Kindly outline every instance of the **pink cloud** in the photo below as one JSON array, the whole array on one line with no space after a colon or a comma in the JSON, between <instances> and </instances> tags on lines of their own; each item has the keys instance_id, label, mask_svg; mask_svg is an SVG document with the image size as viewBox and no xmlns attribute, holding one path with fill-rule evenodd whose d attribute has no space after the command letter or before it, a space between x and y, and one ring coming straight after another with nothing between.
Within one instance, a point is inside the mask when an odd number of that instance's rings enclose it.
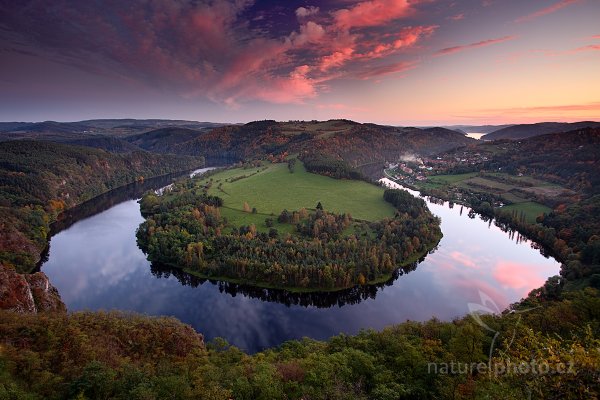
<instances>
[{"instance_id":1,"label":"pink cloud","mask_svg":"<svg viewBox=\"0 0 600 400\"><path fill-rule=\"evenodd\" d=\"M447 17L447 19L456 21L461 20L463 20L465 18L465 14L464 13L460 13L455 15Z\"/></svg>"},{"instance_id":2,"label":"pink cloud","mask_svg":"<svg viewBox=\"0 0 600 400\"><path fill-rule=\"evenodd\" d=\"M403 72L416 68L417 63L413 62L399 62L395 63L366 69L356 74L356 77L360 79L370 79L376 77Z\"/></svg>"},{"instance_id":3,"label":"pink cloud","mask_svg":"<svg viewBox=\"0 0 600 400\"><path fill-rule=\"evenodd\" d=\"M399 51L413 46L419 41L426 37L432 35L439 26L417 26L415 27L408 27L401 29L399 33L395 35L386 35L378 36L376 40L365 40L359 41L356 35L341 34L339 43L334 41L338 47L334 48L331 52L321 57L318 63L317 69L322 72L326 72L333 69L340 68L351 62L356 62L369 61L374 59L387 57ZM367 79L371 77L395 72L404 71L415 67L415 62L396 62L385 66L365 69L361 67L359 72L353 74L360 79Z\"/></svg>"},{"instance_id":4,"label":"pink cloud","mask_svg":"<svg viewBox=\"0 0 600 400\"><path fill-rule=\"evenodd\" d=\"M589 45L581 47L580 47L576 49L572 50L572 52L581 52L592 51L596 51L600 50L600 45Z\"/></svg>"},{"instance_id":5,"label":"pink cloud","mask_svg":"<svg viewBox=\"0 0 600 400\"><path fill-rule=\"evenodd\" d=\"M520 17L515 20L516 23L520 23L529 21L542 16L553 13L559 10L575 3L579 2L581 0L562 0L548 7L539 10L531 14Z\"/></svg>"},{"instance_id":6,"label":"pink cloud","mask_svg":"<svg viewBox=\"0 0 600 400\"><path fill-rule=\"evenodd\" d=\"M293 32L289 38L295 46L301 46L308 43L313 43L321 39L325 35L325 31L323 27L315 22L310 21L300 27L300 33Z\"/></svg>"},{"instance_id":7,"label":"pink cloud","mask_svg":"<svg viewBox=\"0 0 600 400\"><path fill-rule=\"evenodd\" d=\"M319 69L324 72L334 68L342 66L343 64L352 59L352 56L354 52L354 47L345 47L339 49L331 54L322 57L320 62Z\"/></svg>"},{"instance_id":8,"label":"pink cloud","mask_svg":"<svg viewBox=\"0 0 600 400\"><path fill-rule=\"evenodd\" d=\"M476 263L475 261L465 254L457 251L455 251L450 254L451 258L455 261L464 266L475 269L479 269L479 267Z\"/></svg>"},{"instance_id":9,"label":"pink cloud","mask_svg":"<svg viewBox=\"0 0 600 400\"><path fill-rule=\"evenodd\" d=\"M475 48L483 47L495 44L501 43L512 40L516 38L516 36L506 36L501 38L484 40L482 41L465 45L455 46L442 49L435 53L437 55L444 55L453 54L461 51L470 49Z\"/></svg>"},{"instance_id":10,"label":"pink cloud","mask_svg":"<svg viewBox=\"0 0 600 400\"><path fill-rule=\"evenodd\" d=\"M455 278L449 277L448 280L453 280L452 285L464 293L464 297L476 303L481 301L481 293L483 293L490 298L491 298L497 308L501 311L507 307L510 303L505 293L501 292L497 287L477 278Z\"/></svg>"},{"instance_id":11,"label":"pink cloud","mask_svg":"<svg viewBox=\"0 0 600 400\"><path fill-rule=\"evenodd\" d=\"M390 43L380 43L375 45L364 57L375 58L386 56L398 50L415 45L421 38L430 36L439 26L418 26L416 27L408 27L403 29L395 40Z\"/></svg>"},{"instance_id":12,"label":"pink cloud","mask_svg":"<svg viewBox=\"0 0 600 400\"><path fill-rule=\"evenodd\" d=\"M410 2L407 0L370 0L361 2L348 9L343 9L333 12L336 26L342 29L350 29L358 27L368 27L381 25L393 20L409 16L414 12Z\"/></svg>"},{"instance_id":13,"label":"pink cloud","mask_svg":"<svg viewBox=\"0 0 600 400\"><path fill-rule=\"evenodd\" d=\"M494 278L502 285L519 291L522 296L526 295L530 291L534 288L539 287L544 284L546 279L544 275L539 273L540 272L538 266L505 261L500 261L496 266L494 272Z\"/></svg>"}]
</instances>

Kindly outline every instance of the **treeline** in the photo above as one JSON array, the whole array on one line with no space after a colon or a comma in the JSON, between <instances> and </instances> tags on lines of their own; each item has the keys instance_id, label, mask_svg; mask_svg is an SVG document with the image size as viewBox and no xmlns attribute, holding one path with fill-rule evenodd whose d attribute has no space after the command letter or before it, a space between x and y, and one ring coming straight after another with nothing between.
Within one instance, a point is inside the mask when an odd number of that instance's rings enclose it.
<instances>
[{"instance_id":1,"label":"treeline","mask_svg":"<svg viewBox=\"0 0 600 400\"><path fill-rule=\"evenodd\" d=\"M113 154L97 149L39 141L19 141L0 142L0 219L3 225L0 231L0 262L6 265L12 265L22 272L32 271L39 259L40 254L46 246L50 224L60 212L112 189L146 178L187 170L203 166L203 158L184 157L168 155L159 155L143 152L135 152L128 154Z\"/></svg>"},{"instance_id":2,"label":"treeline","mask_svg":"<svg viewBox=\"0 0 600 400\"><path fill-rule=\"evenodd\" d=\"M177 185L167 194L160 196L148 194L141 201L142 211L148 218L137 230L138 244L151 261L180 267L204 276L230 279L257 286L322 290L340 289L388 278L398 267L414 262L432 248L441 238L440 221L429 212L424 203L411 198L410 214L400 210L395 217L368 224L370 235L362 236L346 231L354 221L349 214L339 215L320 210L308 215L306 210L290 213L285 211L278 217L281 221L295 224L295 233L282 235L273 228L267 233L258 231L254 225L233 227L220 214L218 203L211 197L194 192L200 190L188 182Z\"/></svg>"},{"instance_id":3,"label":"treeline","mask_svg":"<svg viewBox=\"0 0 600 400\"><path fill-rule=\"evenodd\" d=\"M405 213L416 219L422 212L423 208L426 208L426 204L423 199L415 197L405 190L391 189L387 189L384 193L384 200L385 200L393 205L399 213Z\"/></svg>"},{"instance_id":4,"label":"treeline","mask_svg":"<svg viewBox=\"0 0 600 400\"><path fill-rule=\"evenodd\" d=\"M336 159L323 153L307 152L301 155L301 159L307 171L318 174L327 176L338 179L343 179L364 180L366 179L359 171L352 167L346 162L340 159Z\"/></svg>"},{"instance_id":5,"label":"treeline","mask_svg":"<svg viewBox=\"0 0 600 400\"><path fill-rule=\"evenodd\" d=\"M600 342L599 338L600 296L596 289L563 293L550 283L531 294L524 303L500 315L466 316L446 323L435 319L425 322L407 322L378 331L366 330L355 336L340 335L323 342L309 339L287 342L275 348L251 356L219 339L205 345L201 336L188 326L170 318L154 318L129 314L80 312L66 315L22 315L0 310L0 398L18 400L57 399L203 399L207 400L302 399L392 400L397 399L521 399L526 398L595 399L600 392ZM539 295L547 291L555 293L553 300ZM491 359L487 357L493 345Z\"/></svg>"}]
</instances>

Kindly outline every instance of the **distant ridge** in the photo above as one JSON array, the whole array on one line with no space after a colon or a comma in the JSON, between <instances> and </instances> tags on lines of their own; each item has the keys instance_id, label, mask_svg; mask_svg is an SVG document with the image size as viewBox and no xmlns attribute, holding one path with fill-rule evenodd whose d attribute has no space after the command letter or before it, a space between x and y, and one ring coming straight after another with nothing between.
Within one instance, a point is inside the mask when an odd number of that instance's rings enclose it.
<instances>
[{"instance_id":1,"label":"distant ridge","mask_svg":"<svg viewBox=\"0 0 600 400\"><path fill-rule=\"evenodd\" d=\"M550 122L546 122L530 124L523 124L515 125L492 132L485 135L481 138L485 140L510 139L515 140L528 138L541 135L571 131L578 129L600 127L600 122L586 121L579 122L571 123Z\"/></svg>"},{"instance_id":2,"label":"distant ridge","mask_svg":"<svg viewBox=\"0 0 600 400\"><path fill-rule=\"evenodd\" d=\"M150 152L163 153L171 153L175 152L173 148L178 144L190 141L202 134L201 130L192 129L177 127L166 127L139 134L126 137L125 140L133 145Z\"/></svg>"},{"instance_id":3,"label":"distant ridge","mask_svg":"<svg viewBox=\"0 0 600 400\"><path fill-rule=\"evenodd\" d=\"M481 133L486 134L502 129L513 126L513 124L504 124L502 125L461 125L441 126L444 128L462 132L469 133Z\"/></svg>"}]
</instances>

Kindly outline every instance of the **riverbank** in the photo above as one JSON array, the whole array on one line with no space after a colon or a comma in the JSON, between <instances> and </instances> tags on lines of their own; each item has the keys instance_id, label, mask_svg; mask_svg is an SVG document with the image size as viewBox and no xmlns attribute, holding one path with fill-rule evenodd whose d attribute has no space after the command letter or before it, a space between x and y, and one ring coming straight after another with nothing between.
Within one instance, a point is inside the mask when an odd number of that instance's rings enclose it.
<instances>
[{"instance_id":1,"label":"riverbank","mask_svg":"<svg viewBox=\"0 0 600 400\"><path fill-rule=\"evenodd\" d=\"M60 214L113 189L135 182L142 182L146 179L175 172L194 169L204 165L204 158L152 154L144 152L136 152L125 154L114 154L91 148L46 142L26 141L0 142L0 176L5 183L0 189L0 219L4 223L0 233L0 262L21 272L28 273L34 271L42 258L51 234L50 225L59 219Z\"/></svg>"},{"instance_id":2,"label":"riverbank","mask_svg":"<svg viewBox=\"0 0 600 400\"><path fill-rule=\"evenodd\" d=\"M417 195L430 197L467 207L473 212L483 217L491 220L495 220L496 224L504 229L518 232L519 234L535 243L542 249L542 253L553 257L563 264L567 259L554 249L554 240L551 244L548 240L544 240L545 234L540 235L539 229L535 229L536 223L532 222L521 214L516 214L514 211L501 208L486 207L479 207L462 198L456 198L447 192L441 191L431 191L418 186L412 185L404 182L398 183L384 170L386 177L380 180L386 180L399 188L408 189L414 191Z\"/></svg>"}]
</instances>

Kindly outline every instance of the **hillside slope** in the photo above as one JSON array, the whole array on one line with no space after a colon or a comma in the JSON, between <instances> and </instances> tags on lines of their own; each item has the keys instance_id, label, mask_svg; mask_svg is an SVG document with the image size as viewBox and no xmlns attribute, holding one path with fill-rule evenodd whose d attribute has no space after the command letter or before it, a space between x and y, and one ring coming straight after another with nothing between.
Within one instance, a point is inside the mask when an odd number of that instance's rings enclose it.
<instances>
[{"instance_id":1,"label":"hillside slope","mask_svg":"<svg viewBox=\"0 0 600 400\"><path fill-rule=\"evenodd\" d=\"M47 142L25 141L0 142L0 248L0 261L7 265L13 265L22 271L31 270L39 260L40 254L46 246L49 224L62 210L76 205L107 191L140 179L201 167L204 163L203 158L158 155L139 151L128 154L118 155L95 149Z\"/></svg>"},{"instance_id":2,"label":"hillside slope","mask_svg":"<svg viewBox=\"0 0 600 400\"><path fill-rule=\"evenodd\" d=\"M345 120L334 120L319 122L280 122L268 121L257 121L242 125L231 125L216 128L205 132L179 129L162 129L127 138L130 142L148 150L156 152L205 156L208 162L217 163L231 163L251 158L264 157L270 154L305 152L319 152L344 160L353 166L359 166L364 164L396 160L405 153L423 155L430 154L474 143L473 139L468 138L458 132L441 128L426 129L389 127L372 124L362 124Z\"/></svg>"},{"instance_id":3,"label":"hillside slope","mask_svg":"<svg viewBox=\"0 0 600 400\"><path fill-rule=\"evenodd\" d=\"M586 121L580 121L582 122L568 123L546 122L531 124L521 124L507 127L487 134L482 137L483 140L488 140L509 139L516 140L553 133L565 132L588 127L600 127L600 122Z\"/></svg>"},{"instance_id":4,"label":"hillside slope","mask_svg":"<svg viewBox=\"0 0 600 400\"><path fill-rule=\"evenodd\" d=\"M176 127L168 127L126 137L125 140L129 143L147 151L159 153L175 153L175 145L192 140L202 134L202 131L192 129Z\"/></svg>"}]
</instances>

